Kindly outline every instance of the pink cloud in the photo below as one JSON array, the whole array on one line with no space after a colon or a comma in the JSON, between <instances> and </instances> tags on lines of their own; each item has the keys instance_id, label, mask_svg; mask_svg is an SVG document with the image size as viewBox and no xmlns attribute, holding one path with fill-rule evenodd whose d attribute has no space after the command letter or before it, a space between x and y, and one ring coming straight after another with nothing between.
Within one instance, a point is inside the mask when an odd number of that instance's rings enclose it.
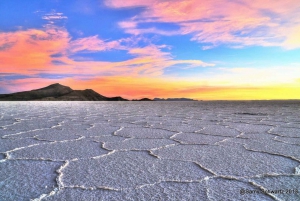
<instances>
[{"instance_id":1,"label":"pink cloud","mask_svg":"<svg viewBox=\"0 0 300 201\"><path fill-rule=\"evenodd\" d=\"M114 49L123 49L118 41L114 41L108 42L101 40L97 35L95 36L87 37L74 40L69 43L69 51L75 53L73 52L86 51L93 51L91 52L104 51Z\"/></svg>"},{"instance_id":2,"label":"pink cloud","mask_svg":"<svg viewBox=\"0 0 300 201\"><path fill-rule=\"evenodd\" d=\"M137 22L131 21L122 21L118 23L120 27L125 29L136 28L137 24Z\"/></svg>"},{"instance_id":3,"label":"pink cloud","mask_svg":"<svg viewBox=\"0 0 300 201\"><path fill-rule=\"evenodd\" d=\"M42 30L31 29L12 32L0 33L0 47L3 47L0 49L1 71L3 73L30 73L30 71L42 71L50 67L52 59L50 55L58 53L65 50L68 45L70 38L68 33L63 29L55 27L48 27Z\"/></svg>"},{"instance_id":4,"label":"pink cloud","mask_svg":"<svg viewBox=\"0 0 300 201\"><path fill-rule=\"evenodd\" d=\"M0 33L0 61L1 73L13 73L31 75L40 73L71 74L79 74L83 76L100 76L98 75L109 76L115 75L124 76L159 76L163 75L165 69L177 64L185 64L190 67L204 66L214 66L199 60L175 60L168 51L170 47L163 45L158 45L150 44L144 47L137 47L136 40L142 40L136 37L122 39L115 41L106 41L101 39L97 36L92 36L73 40L65 29L53 26L47 26L42 30L33 29L16 31L14 32ZM93 52L108 51L114 49L121 49L127 51L134 58L118 62L96 61L85 58L73 60L70 56L78 52ZM57 57L52 57L56 54L61 56Z\"/></svg>"},{"instance_id":5,"label":"pink cloud","mask_svg":"<svg viewBox=\"0 0 300 201\"><path fill-rule=\"evenodd\" d=\"M105 3L107 6L119 8L126 7L140 7L149 6L156 2L155 0L134 0L124 1L118 0L120 1L110 0L106 0Z\"/></svg>"},{"instance_id":6,"label":"pink cloud","mask_svg":"<svg viewBox=\"0 0 300 201\"><path fill-rule=\"evenodd\" d=\"M239 1L221 0L217 1L209 0L200 1L196 0L167 0L163 1L157 0L142 1L136 0L130 0L126 1L118 0L106 0L106 5L116 8L135 7L145 7L144 11L139 15L125 22L121 22L120 26L125 29L125 32L137 35L145 33L155 33L163 35L186 34L191 34L193 40L203 43L210 43L214 45L227 44L234 46L247 46L251 45L270 46L287 46L295 48L300 47L300 44L294 45L288 45L291 41L295 41L294 36L289 33L300 25L299 17L300 5L298 0L279 0L275 1L269 0L263 1L259 0L247 1ZM139 23L147 22L149 21L177 23L181 27L179 31L170 33L166 31L155 28L141 29L137 28Z\"/></svg>"}]
</instances>

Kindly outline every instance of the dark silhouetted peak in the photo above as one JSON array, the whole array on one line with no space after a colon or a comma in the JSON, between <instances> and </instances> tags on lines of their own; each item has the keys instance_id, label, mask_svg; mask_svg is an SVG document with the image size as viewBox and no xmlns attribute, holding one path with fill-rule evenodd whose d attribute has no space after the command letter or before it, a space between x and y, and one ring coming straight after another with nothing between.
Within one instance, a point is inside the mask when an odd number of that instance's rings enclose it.
<instances>
[{"instance_id":1,"label":"dark silhouetted peak","mask_svg":"<svg viewBox=\"0 0 300 201\"><path fill-rule=\"evenodd\" d=\"M108 101L128 101L128 100L123 98L119 96L118 97L114 97L108 98Z\"/></svg>"},{"instance_id":2,"label":"dark silhouetted peak","mask_svg":"<svg viewBox=\"0 0 300 201\"><path fill-rule=\"evenodd\" d=\"M56 84L52 84L47 87L57 87L61 86L65 87L65 86L58 83L54 83Z\"/></svg>"},{"instance_id":3,"label":"dark silhouetted peak","mask_svg":"<svg viewBox=\"0 0 300 201\"><path fill-rule=\"evenodd\" d=\"M57 83L57 84L50 85L46 87L34 90L29 91L19 92L11 94L2 95L1 98L1 100L19 101L36 100L42 99L44 98L53 97L55 98L72 92L73 90L69 87L61 85Z\"/></svg>"},{"instance_id":4,"label":"dark silhouetted peak","mask_svg":"<svg viewBox=\"0 0 300 201\"><path fill-rule=\"evenodd\" d=\"M163 99L159 98L155 98L152 100L157 101L197 101L197 100L186 98L169 98L165 99L161 98Z\"/></svg>"},{"instance_id":5,"label":"dark silhouetted peak","mask_svg":"<svg viewBox=\"0 0 300 201\"><path fill-rule=\"evenodd\" d=\"M154 101L148 98L143 98L141 99L134 99L131 101Z\"/></svg>"},{"instance_id":6,"label":"dark silhouetted peak","mask_svg":"<svg viewBox=\"0 0 300 201\"><path fill-rule=\"evenodd\" d=\"M147 98L143 98L138 101L152 101L152 99Z\"/></svg>"},{"instance_id":7,"label":"dark silhouetted peak","mask_svg":"<svg viewBox=\"0 0 300 201\"><path fill-rule=\"evenodd\" d=\"M58 83L54 83L56 84L52 84L46 87L34 90L32 91L40 90L55 89L67 89L72 90L70 87L62 85Z\"/></svg>"},{"instance_id":8,"label":"dark silhouetted peak","mask_svg":"<svg viewBox=\"0 0 300 201\"><path fill-rule=\"evenodd\" d=\"M128 101L128 100L121 97L120 96L108 98L98 93L91 89L79 90L72 90L70 87L62 85L58 83L55 83L43 88L27 91L9 94L1 94L0 97L0 101L30 101L34 100L39 101Z\"/></svg>"}]
</instances>

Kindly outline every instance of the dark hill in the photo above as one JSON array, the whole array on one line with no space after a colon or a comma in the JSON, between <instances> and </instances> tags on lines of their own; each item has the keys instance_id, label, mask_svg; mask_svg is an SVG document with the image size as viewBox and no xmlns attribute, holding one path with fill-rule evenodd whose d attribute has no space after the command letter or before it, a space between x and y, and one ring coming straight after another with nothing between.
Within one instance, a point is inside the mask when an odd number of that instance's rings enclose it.
<instances>
[{"instance_id":1,"label":"dark hill","mask_svg":"<svg viewBox=\"0 0 300 201\"><path fill-rule=\"evenodd\" d=\"M128 100L123 98L119 96L117 97L113 97L109 98L109 101L128 101Z\"/></svg>"},{"instance_id":2,"label":"dark hill","mask_svg":"<svg viewBox=\"0 0 300 201\"><path fill-rule=\"evenodd\" d=\"M140 99L134 99L131 101L153 101L151 99L147 98L144 98Z\"/></svg>"},{"instance_id":3,"label":"dark hill","mask_svg":"<svg viewBox=\"0 0 300 201\"><path fill-rule=\"evenodd\" d=\"M165 99L161 98L163 99L159 98L155 98L152 100L157 101L197 101L197 100L186 98L169 98Z\"/></svg>"},{"instance_id":4,"label":"dark hill","mask_svg":"<svg viewBox=\"0 0 300 201\"><path fill-rule=\"evenodd\" d=\"M0 100L14 101L22 101L35 100L44 98L49 97L57 98L70 93L73 91L70 87L64 86L57 83L56 83L43 88L29 91L13 93L11 94L4 94L0 95Z\"/></svg>"},{"instance_id":5,"label":"dark hill","mask_svg":"<svg viewBox=\"0 0 300 201\"><path fill-rule=\"evenodd\" d=\"M121 98L123 97L113 97L111 98L103 96L99 94L91 89L81 90L73 90L69 87L61 85L57 83L56 83L43 88L38 89L29 91L20 92L9 94L1 94L0 97L0 101L29 101L33 100L38 101L126 101L128 100Z\"/></svg>"}]
</instances>

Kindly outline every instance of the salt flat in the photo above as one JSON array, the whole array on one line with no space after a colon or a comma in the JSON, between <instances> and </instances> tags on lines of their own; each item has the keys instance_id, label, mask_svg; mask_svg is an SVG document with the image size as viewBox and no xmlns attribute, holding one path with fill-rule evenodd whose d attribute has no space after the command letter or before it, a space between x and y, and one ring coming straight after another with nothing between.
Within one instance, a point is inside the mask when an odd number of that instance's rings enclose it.
<instances>
[{"instance_id":1,"label":"salt flat","mask_svg":"<svg viewBox=\"0 0 300 201\"><path fill-rule=\"evenodd\" d=\"M6 201L27 200L91 200L223 200L300 200L300 102L292 101L247 101L242 102L0 102L0 200Z\"/></svg>"}]
</instances>

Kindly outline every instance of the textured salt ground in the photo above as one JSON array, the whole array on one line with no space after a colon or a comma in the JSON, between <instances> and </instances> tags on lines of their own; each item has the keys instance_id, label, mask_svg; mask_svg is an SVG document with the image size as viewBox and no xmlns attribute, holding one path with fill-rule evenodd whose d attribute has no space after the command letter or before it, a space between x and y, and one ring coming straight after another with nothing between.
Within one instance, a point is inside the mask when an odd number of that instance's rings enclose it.
<instances>
[{"instance_id":1,"label":"textured salt ground","mask_svg":"<svg viewBox=\"0 0 300 201\"><path fill-rule=\"evenodd\" d=\"M181 143L182 144L213 144L217 142L219 142L228 138L220 136L204 135L199 133L196 134L192 133L180 133L171 138L172 139Z\"/></svg>"},{"instance_id":2,"label":"textured salt ground","mask_svg":"<svg viewBox=\"0 0 300 201\"><path fill-rule=\"evenodd\" d=\"M131 189L120 191L113 191L101 189L93 190L85 190L77 188L74 189L70 188L66 188L61 191L55 195L50 197L44 200L50 201L63 200L61 201L74 200L87 200L91 201L108 200L121 200L123 201L142 200L146 201L151 200L164 200L168 201L185 200L197 201L198 200L205 201L209 200L206 194L206 187L204 182L191 183L187 182L178 183L176 182L162 182L152 185L145 186L137 189Z\"/></svg>"},{"instance_id":3,"label":"textured salt ground","mask_svg":"<svg viewBox=\"0 0 300 201\"><path fill-rule=\"evenodd\" d=\"M41 140L54 142L58 141L73 140L78 139L82 136L78 135L75 135L77 134L73 132L69 132L65 130L57 130L57 129L53 132L45 132L45 133L41 131L37 133L42 133L35 136L36 139Z\"/></svg>"},{"instance_id":4,"label":"textured salt ground","mask_svg":"<svg viewBox=\"0 0 300 201\"><path fill-rule=\"evenodd\" d=\"M92 124L90 128L80 132L80 135L88 137L95 136L113 135L114 133L120 129L121 128L116 126L112 126L109 124Z\"/></svg>"},{"instance_id":5,"label":"textured salt ground","mask_svg":"<svg viewBox=\"0 0 300 201\"><path fill-rule=\"evenodd\" d=\"M262 133L264 134L258 133L253 134L251 133L246 133L248 134L243 133L237 137L242 138L244 138L252 140L266 140L271 141L275 139L276 139L277 136L272 134Z\"/></svg>"},{"instance_id":6,"label":"textured salt ground","mask_svg":"<svg viewBox=\"0 0 300 201\"><path fill-rule=\"evenodd\" d=\"M270 131L270 133L277 134L281 136L292 137L299 137L300 129L300 128L290 127L285 127L279 126L281 127L276 127Z\"/></svg>"},{"instance_id":7,"label":"textured salt ground","mask_svg":"<svg viewBox=\"0 0 300 201\"><path fill-rule=\"evenodd\" d=\"M25 148L32 145L37 145L42 143L44 143L35 139L31 139L29 138L27 139L1 139L0 142L0 152L6 152L11 150L18 149L23 147Z\"/></svg>"},{"instance_id":8,"label":"textured salt ground","mask_svg":"<svg viewBox=\"0 0 300 201\"><path fill-rule=\"evenodd\" d=\"M274 139L274 140L290 144L293 144L300 145L300 137L295 138L287 137L276 136Z\"/></svg>"},{"instance_id":9,"label":"textured salt ground","mask_svg":"<svg viewBox=\"0 0 300 201\"><path fill-rule=\"evenodd\" d=\"M239 131L247 134L249 133L253 134L255 133L259 134L264 133L268 133L269 130L273 128L272 126L259 124L240 123L225 123L225 125L232 127Z\"/></svg>"},{"instance_id":10,"label":"textured salt ground","mask_svg":"<svg viewBox=\"0 0 300 201\"><path fill-rule=\"evenodd\" d=\"M268 143L267 144L262 141L248 141L250 142L245 142L245 148L251 150L252 150L269 153L281 155L291 157L299 161L300 161L300 146L291 144L289 144L277 141L268 141Z\"/></svg>"},{"instance_id":11,"label":"textured salt ground","mask_svg":"<svg viewBox=\"0 0 300 201\"><path fill-rule=\"evenodd\" d=\"M245 148L241 145L232 143L227 146L213 145L205 145L201 146L193 145L181 145L168 147L152 151L153 154L161 158L166 159L173 159L190 161L194 161L201 164L205 167L218 175L225 175L238 177L249 176L253 176L261 174L293 174L295 171L295 167L299 165L299 162L291 160L285 157L258 152L245 151Z\"/></svg>"},{"instance_id":12,"label":"textured salt ground","mask_svg":"<svg viewBox=\"0 0 300 201\"><path fill-rule=\"evenodd\" d=\"M275 196L282 200L289 201L291 201L300 200L300 191L299 193L300 185L300 177L298 176L283 176L277 175L279 176L269 176L252 179L252 181L259 185L264 186L265 189L279 190L283 190L283 193L274 193Z\"/></svg>"},{"instance_id":13,"label":"textured salt ground","mask_svg":"<svg viewBox=\"0 0 300 201\"><path fill-rule=\"evenodd\" d=\"M14 160L8 160L8 161L0 163L0 200L29 200L34 198L38 198L42 194L47 194L54 190L54 188L57 188L56 178L58 174L54 171L60 167L61 163L57 162L41 161L32 161L28 160L24 161Z\"/></svg>"},{"instance_id":14,"label":"textured salt ground","mask_svg":"<svg viewBox=\"0 0 300 201\"><path fill-rule=\"evenodd\" d=\"M119 127L128 128L137 128L146 127L150 127L150 125L146 124L148 125L141 125L130 122L122 122L122 120L116 121L111 120L105 123L109 123L107 125L112 127L116 127L121 128Z\"/></svg>"},{"instance_id":15,"label":"textured salt ground","mask_svg":"<svg viewBox=\"0 0 300 201\"><path fill-rule=\"evenodd\" d=\"M16 150L10 153L10 157L14 159L31 159L52 160L60 161L67 160L76 159L80 158L93 157L109 153L108 151L101 148L101 144L99 143L83 139L84 140L67 141L59 142L45 143L40 145L28 147L29 148Z\"/></svg>"},{"instance_id":16,"label":"textured salt ground","mask_svg":"<svg viewBox=\"0 0 300 201\"><path fill-rule=\"evenodd\" d=\"M87 102L2 102L0 108L0 200L152 200L299 200L299 194L250 194L240 195L240 189L254 190L299 189L300 161L299 155L300 123L299 103L287 102L268 103L264 102L175 102L169 103L161 102L137 103Z\"/></svg>"},{"instance_id":17,"label":"textured salt ground","mask_svg":"<svg viewBox=\"0 0 300 201\"><path fill-rule=\"evenodd\" d=\"M240 194L240 189L245 189L255 191L259 191L260 189L259 188L254 186L247 182L238 181L233 179L227 179L215 178L217 179L212 179L208 181L208 187L210 190L208 194L210 200L222 201L225 200L239 200L256 201L261 200L266 201L270 201L274 200L273 198L268 195L262 194L243 194L245 195Z\"/></svg>"},{"instance_id":18,"label":"textured salt ground","mask_svg":"<svg viewBox=\"0 0 300 201\"><path fill-rule=\"evenodd\" d=\"M227 136L231 137L236 136L242 133L232 128L226 127L227 126L215 125L208 125L203 129L197 132L197 133L201 133L205 134L214 135Z\"/></svg>"},{"instance_id":19,"label":"textured salt ground","mask_svg":"<svg viewBox=\"0 0 300 201\"><path fill-rule=\"evenodd\" d=\"M5 126L12 125L15 121L15 120L10 118L4 119L6 118L1 118L0 121L0 127Z\"/></svg>"},{"instance_id":20,"label":"textured salt ground","mask_svg":"<svg viewBox=\"0 0 300 201\"><path fill-rule=\"evenodd\" d=\"M170 145L174 145L178 144L178 143L172 140L164 139L128 139L121 142L107 142L103 144L103 148L110 150L148 150L156 148L158 148Z\"/></svg>"},{"instance_id":21,"label":"textured salt ground","mask_svg":"<svg viewBox=\"0 0 300 201\"><path fill-rule=\"evenodd\" d=\"M116 132L116 135L125 137L144 138L168 138L175 134L176 132L169 131L161 129L145 128L124 128L119 131Z\"/></svg>"},{"instance_id":22,"label":"textured salt ground","mask_svg":"<svg viewBox=\"0 0 300 201\"><path fill-rule=\"evenodd\" d=\"M64 173L62 177L62 181L66 187L79 186L86 188L106 187L112 189L135 188L147 184L153 184L159 181L181 181L200 180L212 174L202 169L194 163L190 162L167 160L161 160L154 157L145 152L133 151L127 152L118 152L102 157L85 160L72 161L64 170ZM85 177L71 177L75 174L80 175L85 175Z\"/></svg>"},{"instance_id":23,"label":"textured salt ground","mask_svg":"<svg viewBox=\"0 0 300 201\"><path fill-rule=\"evenodd\" d=\"M183 125L179 125L176 123L175 125L165 124L155 124L150 127L158 129L163 129L175 132L181 131L184 132L195 132L203 129L203 127L195 125L184 124L180 123Z\"/></svg>"},{"instance_id":24,"label":"textured salt ground","mask_svg":"<svg viewBox=\"0 0 300 201\"><path fill-rule=\"evenodd\" d=\"M35 119L24 120L20 120L14 124L13 125L5 126L7 128L14 131L15 133L20 132L21 132L38 129L45 128L50 128L58 125L59 121L55 121L47 119L33 118Z\"/></svg>"},{"instance_id":25,"label":"textured salt ground","mask_svg":"<svg viewBox=\"0 0 300 201\"><path fill-rule=\"evenodd\" d=\"M104 142L102 143L109 142L117 142L124 141L126 139L131 139L129 138L122 137L120 136L116 136L107 135L103 136L97 136L91 137L89 138L96 142Z\"/></svg>"},{"instance_id":26,"label":"textured salt ground","mask_svg":"<svg viewBox=\"0 0 300 201\"><path fill-rule=\"evenodd\" d=\"M70 130L65 128L62 128L62 126L60 126L53 128L49 129L49 128L37 130L26 132L21 132L14 134L6 135L2 137L5 139L21 139L30 138L43 141L53 141L51 142L57 141L72 140L80 138L81 136L75 133L81 133L79 132L74 132L74 130Z\"/></svg>"},{"instance_id":27,"label":"textured salt ground","mask_svg":"<svg viewBox=\"0 0 300 201\"><path fill-rule=\"evenodd\" d=\"M2 137L6 135L9 135L19 133L15 131L7 128L4 126L2 127L0 127L0 137Z\"/></svg>"}]
</instances>

